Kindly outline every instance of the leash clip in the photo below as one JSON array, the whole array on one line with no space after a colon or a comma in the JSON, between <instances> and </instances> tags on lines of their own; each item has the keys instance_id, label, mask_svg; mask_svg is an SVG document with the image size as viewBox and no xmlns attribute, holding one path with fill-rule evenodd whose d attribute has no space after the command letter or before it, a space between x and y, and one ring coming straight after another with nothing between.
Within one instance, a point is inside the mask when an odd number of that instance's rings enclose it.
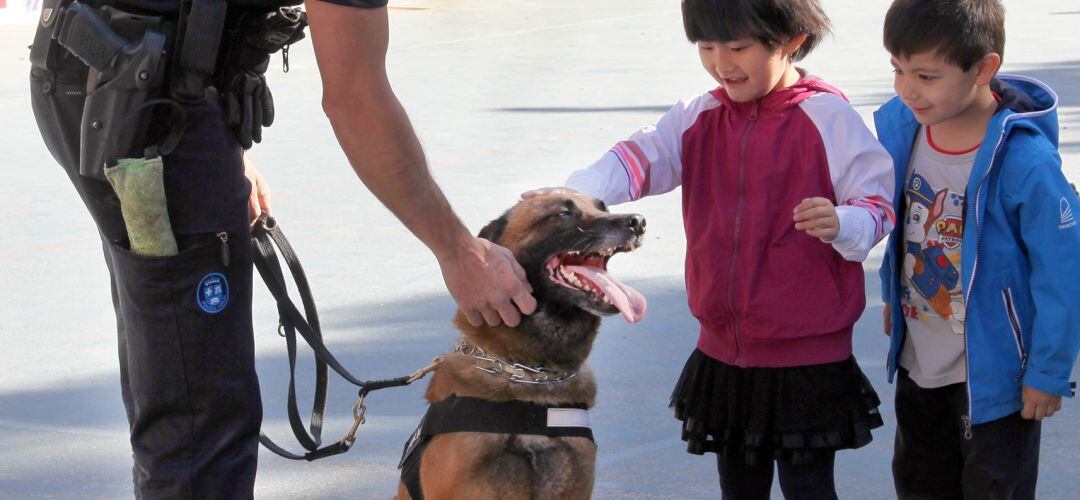
<instances>
[{"instance_id":1,"label":"leash clip","mask_svg":"<svg viewBox=\"0 0 1080 500\"><path fill-rule=\"evenodd\" d=\"M340 442L343 445L350 448L354 443L356 439L355 435L358 430L359 426L365 422L366 405L364 405L364 400L367 392L361 391L358 401L353 407L354 421L349 431L346 435Z\"/></svg>"},{"instance_id":2,"label":"leash clip","mask_svg":"<svg viewBox=\"0 0 1080 500\"><path fill-rule=\"evenodd\" d=\"M435 358L426 366L412 373L406 380L405 384L410 384L413 382L422 378L432 371L443 362L443 357L440 356Z\"/></svg>"}]
</instances>

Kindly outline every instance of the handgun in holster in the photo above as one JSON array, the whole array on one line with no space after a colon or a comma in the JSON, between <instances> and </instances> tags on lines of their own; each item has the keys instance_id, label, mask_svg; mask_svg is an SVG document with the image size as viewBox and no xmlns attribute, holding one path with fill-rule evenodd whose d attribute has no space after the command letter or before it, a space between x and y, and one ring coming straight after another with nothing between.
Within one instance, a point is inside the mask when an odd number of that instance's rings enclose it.
<instances>
[{"instance_id":1,"label":"handgun in holster","mask_svg":"<svg viewBox=\"0 0 1080 500\"><path fill-rule=\"evenodd\" d=\"M167 46L166 25L161 18L131 14L109 7L96 9L76 1L67 3L62 0L46 0L31 54L31 63L47 70L65 49L91 67L87 83L87 95L81 121L79 171L81 175L104 180L104 167L113 165L121 158L144 156L145 143L152 116L150 103L157 97L165 75Z\"/></svg>"}]
</instances>

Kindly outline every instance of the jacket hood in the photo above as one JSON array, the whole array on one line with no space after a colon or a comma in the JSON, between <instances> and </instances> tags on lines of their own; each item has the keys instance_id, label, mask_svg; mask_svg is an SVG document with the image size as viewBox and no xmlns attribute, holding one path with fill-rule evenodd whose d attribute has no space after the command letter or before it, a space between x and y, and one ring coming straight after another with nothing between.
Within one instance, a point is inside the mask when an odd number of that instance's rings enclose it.
<instances>
[{"instance_id":1,"label":"jacket hood","mask_svg":"<svg viewBox=\"0 0 1080 500\"><path fill-rule=\"evenodd\" d=\"M1041 134L1048 138L1056 148L1058 144L1058 127L1057 108L1059 100L1057 94L1049 87L1036 79L1018 75L1000 74L991 84L991 89L1001 97L1000 108L1007 110L1011 113L1006 117L1002 126L1007 129L1015 126L1028 128Z\"/></svg>"},{"instance_id":2,"label":"jacket hood","mask_svg":"<svg viewBox=\"0 0 1080 500\"><path fill-rule=\"evenodd\" d=\"M733 110L738 114L750 113L755 104L759 105L761 111L777 111L793 107L813 96L822 93L828 93L835 94L847 100L846 96L838 89L813 76L806 76L800 69L801 78L791 86L773 91L751 102L737 102L732 100L725 89L721 86L709 92L725 106Z\"/></svg>"}]
</instances>

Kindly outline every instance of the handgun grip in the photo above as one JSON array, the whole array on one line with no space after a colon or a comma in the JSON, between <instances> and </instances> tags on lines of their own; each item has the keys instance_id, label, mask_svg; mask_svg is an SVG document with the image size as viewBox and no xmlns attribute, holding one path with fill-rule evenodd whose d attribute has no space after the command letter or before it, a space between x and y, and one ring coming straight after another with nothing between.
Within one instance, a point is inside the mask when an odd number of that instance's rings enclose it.
<instances>
[{"instance_id":1,"label":"handgun grip","mask_svg":"<svg viewBox=\"0 0 1080 500\"><path fill-rule=\"evenodd\" d=\"M78 2L73 2L62 14L56 34L57 41L86 64L100 72L108 78L112 76L115 70L114 65L117 55L121 53L129 42L113 31L94 9Z\"/></svg>"}]
</instances>

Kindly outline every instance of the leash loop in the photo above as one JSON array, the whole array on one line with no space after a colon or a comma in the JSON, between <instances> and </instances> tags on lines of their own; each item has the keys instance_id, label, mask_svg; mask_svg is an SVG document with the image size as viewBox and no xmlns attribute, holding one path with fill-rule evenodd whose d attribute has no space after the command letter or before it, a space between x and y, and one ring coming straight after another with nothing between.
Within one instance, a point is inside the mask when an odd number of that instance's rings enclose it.
<instances>
[{"instance_id":1,"label":"leash loop","mask_svg":"<svg viewBox=\"0 0 1080 500\"><path fill-rule=\"evenodd\" d=\"M308 451L302 455L292 453L279 446L263 433L260 433L260 443L276 454L285 458L310 461L346 452L355 441L358 428L365 420L366 406L363 401L368 393L384 388L406 386L433 371L443 359L435 358L431 363L407 376L385 380L362 381L345 369L324 344L316 307L306 276L295 252L282 232L276 219L263 213L252 229L251 242L255 250L255 265L276 302L279 315L278 334L286 339L290 369L289 393L287 406L290 425L297 441ZM346 437L328 446L320 447L328 384L328 369L332 369L343 378L359 388L359 399L353 409L354 421ZM316 372L315 390L309 428L306 430L296 403L295 374L297 351L297 334L304 339L314 353ZM280 250L302 301L303 313L289 297L286 278L275 247Z\"/></svg>"}]
</instances>

